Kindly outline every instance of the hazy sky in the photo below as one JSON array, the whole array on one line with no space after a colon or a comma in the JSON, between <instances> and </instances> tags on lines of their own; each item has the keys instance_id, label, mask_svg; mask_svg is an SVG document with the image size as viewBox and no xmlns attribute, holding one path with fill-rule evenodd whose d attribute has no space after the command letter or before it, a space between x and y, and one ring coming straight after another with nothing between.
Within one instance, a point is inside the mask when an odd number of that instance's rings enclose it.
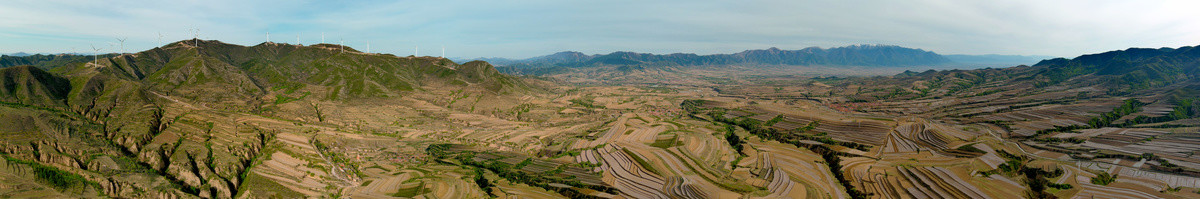
<instances>
[{"instance_id":1,"label":"hazy sky","mask_svg":"<svg viewBox=\"0 0 1200 199\"><path fill-rule=\"evenodd\" d=\"M199 27L201 38L251 46L265 41L269 30L273 42L295 43L298 34L303 44L317 43L323 31L326 43L337 43L340 37L349 46L365 51L369 41L372 51L408 55L419 45L421 55L438 56L445 45L447 57L498 57L523 58L568 50L591 54L624 51L659 53L683 52L703 54L728 53L772 47L795 49L813 46L830 47L858 44L888 44L928 50L943 54L1001 54L1073 56L1131 47L1175 47L1200 44L1200 1L1019 0L1013 1L929 0L899 1L826 0L812 1L579 1L563 0L396 1L380 2L328 0L303 2L242 0L164 1L110 1L8 0L0 4L0 53L27 52L91 52L90 43L111 53L117 37L128 37L124 51L135 52L158 46L158 33L166 34L164 42L193 38L188 28Z\"/></svg>"}]
</instances>

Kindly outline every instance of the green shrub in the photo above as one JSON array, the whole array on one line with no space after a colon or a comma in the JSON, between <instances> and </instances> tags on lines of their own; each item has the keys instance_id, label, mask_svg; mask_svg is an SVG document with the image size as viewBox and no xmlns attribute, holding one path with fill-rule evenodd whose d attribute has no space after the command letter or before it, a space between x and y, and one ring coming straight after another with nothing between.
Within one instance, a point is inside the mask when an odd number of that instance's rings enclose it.
<instances>
[{"instance_id":1,"label":"green shrub","mask_svg":"<svg viewBox=\"0 0 1200 199\"><path fill-rule=\"evenodd\" d=\"M1096 177L1091 178L1091 183L1099 185L1107 185L1113 182L1115 182L1116 179L1119 174L1110 174L1106 172L1099 172Z\"/></svg>"}]
</instances>

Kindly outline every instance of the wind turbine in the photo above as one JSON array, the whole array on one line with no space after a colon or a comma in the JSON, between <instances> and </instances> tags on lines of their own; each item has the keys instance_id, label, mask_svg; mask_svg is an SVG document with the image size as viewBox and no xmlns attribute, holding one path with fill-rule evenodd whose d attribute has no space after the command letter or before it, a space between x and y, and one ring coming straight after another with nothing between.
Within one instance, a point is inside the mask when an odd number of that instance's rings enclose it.
<instances>
[{"instance_id":1,"label":"wind turbine","mask_svg":"<svg viewBox=\"0 0 1200 199\"><path fill-rule=\"evenodd\" d=\"M125 52L124 45L124 43L127 39L127 37L123 37L125 38L116 38L120 43L120 50L121 48L120 54L122 54L122 56Z\"/></svg>"},{"instance_id":2,"label":"wind turbine","mask_svg":"<svg viewBox=\"0 0 1200 199\"><path fill-rule=\"evenodd\" d=\"M93 63L96 64L98 64L98 52L103 49L101 48L97 48L93 45L95 44L90 44L94 51L93 55L94 59Z\"/></svg>"},{"instance_id":3,"label":"wind turbine","mask_svg":"<svg viewBox=\"0 0 1200 199\"><path fill-rule=\"evenodd\" d=\"M419 45L416 45L415 47L415 51L413 55L415 57L417 57L419 53Z\"/></svg>"},{"instance_id":4,"label":"wind turbine","mask_svg":"<svg viewBox=\"0 0 1200 199\"><path fill-rule=\"evenodd\" d=\"M267 38L266 43L271 43L269 31L266 32L266 36Z\"/></svg>"},{"instance_id":5,"label":"wind turbine","mask_svg":"<svg viewBox=\"0 0 1200 199\"><path fill-rule=\"evenodd\" d=\"M443 44L442 47L442 54L441 58L444 58L445 56L445 49Z\"/></svg>"},{"instance_id":6,"label":"wind turbine","mask_svg":"<svg viewBox=\"0 0 1200 199\"><path fill-rule=\"evenodd\" d=\"M323 31L321 34L321 43L325 43L325 35Z\"/></svg>"},{"instance_id":7,"label":"wind turbine","mask_svg":"<svg viewBox=\"0 0 1200 199\"><path fill-rule=\"evenodd\" d=\"M370 49L370 43L368 39L367 44L367 48L366 50L368 54L371 52Z\"/></svg>"},{"instance_id":8,"label":"wind turbine","mask_svg":"<svg viewBox=\"0 0 1200 199\"><path fill-rule=\"evenodd\" d=\"M162 40L165 35L163 33L159 32L158 33L158 46L163 46L162 41Z\"/></svg>"},{"instance_id":9,"label":"wind turbine","mask_svg":"<svg viewBox=\"0 0 1200 199\"><path fill-rule=\"evenodd\" d=\"M300 41L300 34L297 34L297 38L296 43L297 45L301 45L302 46L301 42Z\"/></svg>"},{"instance_id":10,"label":"wind turbine","mask_svg":"<svg viewBox=\"0 0 1200 199\"><path fill-rule=\"evenodd\" d=\"M344 53L344 39L343 39L339 37L339 45L341 53Z\"/></svg>"},{"instance_id":11,"label":"wind turbine","mask_svg":"<svg viewBox=\"0 0 1200 199\"><path fill-rule=\"evenodd\" d=\"M194 28L190 30L193 31L194 37L194 46L198 48L199 48L198 41L199 41L198 37L199 33L199 29L194 27Z\"/></svg>"}]
</instances>

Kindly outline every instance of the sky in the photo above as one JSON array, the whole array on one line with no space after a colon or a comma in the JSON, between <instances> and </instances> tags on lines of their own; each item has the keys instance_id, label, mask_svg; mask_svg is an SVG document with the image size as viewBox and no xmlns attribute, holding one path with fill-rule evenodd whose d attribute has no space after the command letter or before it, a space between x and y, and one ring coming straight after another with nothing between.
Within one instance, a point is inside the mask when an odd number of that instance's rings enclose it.
<instances>
[{"instance_id":1,"label":"sky","mask_svg":"<svg viewBox=\"0 0 1200 199\"><path fill-rule=\"evenodd\" d=\"M1042 55L1068 57L1134 47L1156 48L1200 45L1200 1L1112 0L1020 0L1006 1L946 0L876 1L854 0L625 1L528 0L424 1L371 1L179 0L175 1L10 0L0 3L0 53L26 52L30 53L93 52L93 46L102 52L136 52L159 46L160 36L163 43L193 38L192 28L199 29L199 37L243 45L254 45L267 41L267 31L272 42L310 44L319 43L323 34L325 43L340 43L364 51L370 46L371 52L411 55L418 46L422 56L441 56L443 46L447 57L492 57L525 58L563 51L576 51L593 54L627 51L653 53L675 53L718 54L765 48L798 49L815 46L827 48L857 44L885 44L924 49L942 54L983 54Z\"/></svg>"}]
</instances>

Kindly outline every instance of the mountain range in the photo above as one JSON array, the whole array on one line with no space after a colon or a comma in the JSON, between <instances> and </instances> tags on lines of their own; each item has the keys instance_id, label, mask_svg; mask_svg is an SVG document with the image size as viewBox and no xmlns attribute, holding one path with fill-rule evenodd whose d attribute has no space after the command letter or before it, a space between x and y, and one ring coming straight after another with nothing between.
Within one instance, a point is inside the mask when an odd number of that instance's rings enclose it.
<instances>
[{"instance_id":1,"label":"mountain range","mask_svg":"<svg viewBox=\"0 0 1200 199\"><path fill-rule=\"evenodd\" d=\"M655 54L620 51L608 54L587 55L577 52L569 51L520 60L496 59L484 59L506 63L501 66L520 68L534 68L558 66L579 67L615 65L666 66L695 66L718 65L848 65L869 66L893 66L936 65L950 62L949 60L933 52L896 46L884 45L854 45L827 49L813 47L797 50L783 50L776 48L772 48L760 50L749 50L732 54L699 55L690 53Z\"/></svg>"},{"instance_id":2,"label":"mountain range","mask_svg":"<svg viewBox=\"0 0 1200 199\"><path fill-rule=\"evenodd\" d=\"M1195 80L1200 78L1200 51L1199 46L1187 46L1178 48L1132 48L1095 54L1083 55L1072 59L1060 58L1050 59L1041 61L1033 66L1046 68L1038 73L1038 77L1043 79L1042 84L1055 84L1059 82L1067 81L1082 75L1093 75L1100 78L1092 80L1099 83L1131 89L1141 89L1161 87L1188 80Z\"/></svg>"},{"instance_id":3,"label":"mountain range","mask_svg":"<svg viewBox=\"0 0 1200 199\"><path fill-rule=\"evenodd\" d=\"M962 64L966 64L989 65L999 67L1003 67L1021 65L1030 65L1038 62L1042 60L1056 58L1052 56L1026 55L1003 55L993 54L977 55L955 54L943 55L943 56L955 63Z\"/></svg>"},{"instance_id":4,"label":"mountain range","mask_svg":"<svg viewBox=\"0 0 1200 199\"><path fill-rule=\"evenodd\" d=\"M194 40L190 42L176 42L166 46L132 54L110 54L99 56L100 63L83 63L93 61L94 56L74 55L36 55L21 57L3 57L0 66L23 65L32 65L45 70L63 71L68 78L81 70L95 71L102 75L136 81L156 90L168 93L178 93L187 90L216 88L210 92L201 93L207 96L223 93L237 93L248 96L265 92L273 87L289 87L305 85L326 86L333 90L329 97L335 99L340 96L361 97L393 95L398 92L411 91L432 83L455 85L477 85L502 93L513 80L494 73L495 69L485 62L472 62L458 64L445 59L428 57L401 57L385 54L362 53L352 48L328 44L305 46L271 43L264 43L253 46L243 46L207 40ZM445 81L427 81L430 79L440 79ZM375 71L368 74L362 71Z\"/></svg>"},{"instance_id":5,"label":"mountain range","mask_svg":"<svg viewBox=\"0 0 1200 199\"><path fill-rule=\"evenodd\" d=\"M629 66L706 66L729 65L758 66L788 65L797 66L852 66L885 67L940 66L960 66L964 68L978 68L996 66L1011 66L1035 63L1050 56L988 55L942 55L924 50L888 45L853 45L826 49L815 47L811 47L798 50L783 50L776 48L757 50L747 50L739 53L727 54L700 55L688 53L654 54L620 51L608 54L589 55L574 51L565 51L552 54L524 59L490 58L466 59L456 59L456 61L481 60L506 68L501 70L514 71L522 70L537 71L546 71L538 68L565 67Z\"/></svg>"},{"instance_id":6,"label":"mountain range","mask_svg":"<svg viewBox=\"0 0 1200 199\"><path fill-rule=\"evenodd\" d=\"M4 55L13 56L28 56L33 54L24 53L26 52L16 52L18 53L6 54Z\"/></svg>"}]
</instances>

